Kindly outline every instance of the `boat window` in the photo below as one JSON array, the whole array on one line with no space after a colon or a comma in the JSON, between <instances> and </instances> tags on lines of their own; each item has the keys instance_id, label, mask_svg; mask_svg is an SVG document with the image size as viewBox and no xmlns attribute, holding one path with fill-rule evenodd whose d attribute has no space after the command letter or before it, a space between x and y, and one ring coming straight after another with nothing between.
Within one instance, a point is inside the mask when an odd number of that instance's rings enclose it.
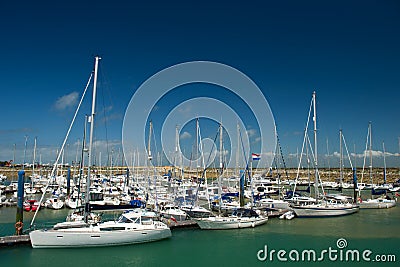
<instances>
[{"instance_id":1,"label":"boat window","mask_svg":"<svg viewBox=\"0 0 400 267\"><path fill-rule=\"evenodd\" d=\"M84 228L88 226L87 224L83 223L81 224L68 224L56 226L54 226L54 230L66 229L77 228Z\"/></svg>"},{"instance_id":2,"label":"boat window","mask_svg":"<svg viewBox=\"0 0 400 267\"><path fill-rule=\"evenodd\" d=\"M125 230L125 227L120 227L116 226L118 227L108 227L100 228L100 231L114 231L121 230Z\"/></svg>"},{"instance_id":3,"label":"boat window","mask_svg":"<svg viewBox=\"0 0 400 267\"><path fill-rule=\"evenodd\" d=\"M119 223L131 223L134 222L130 219L122 215L121 215L118 220Z\"/></svg>"},{"instance_id":4,"label":"boat window","mask_svg":"<svg viewBox=\"0 0 400 267\"><path fill-rule=\"evenodd\" d=\"M142 217L141 221L143 225L148 225L152 224L152 219L149 217Z\"/></svg>"}]
</instances>

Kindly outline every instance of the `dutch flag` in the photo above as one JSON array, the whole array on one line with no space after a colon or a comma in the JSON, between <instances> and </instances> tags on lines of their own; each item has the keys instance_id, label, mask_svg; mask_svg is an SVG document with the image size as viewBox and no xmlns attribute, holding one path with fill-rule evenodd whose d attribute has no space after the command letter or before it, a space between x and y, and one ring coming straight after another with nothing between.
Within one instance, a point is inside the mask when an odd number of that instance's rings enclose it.
<instances>
[{"instance_id":1,"label":"dutch flag","mask_svg":"<svg viewBox=\"0 0 400 267\"><path fill-rule=\"evenodd\" d=\"M253 161L258 160L262 159L261 158L260 154L252 153L252 159Z\"/></svg>"}]
</instances>

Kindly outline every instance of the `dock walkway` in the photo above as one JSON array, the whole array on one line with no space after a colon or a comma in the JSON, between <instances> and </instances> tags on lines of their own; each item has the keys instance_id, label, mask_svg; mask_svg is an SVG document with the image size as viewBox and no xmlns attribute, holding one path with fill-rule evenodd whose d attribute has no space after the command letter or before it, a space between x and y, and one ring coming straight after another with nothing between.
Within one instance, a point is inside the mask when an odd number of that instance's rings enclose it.
<instances>
[{"instance_id":1,"label":"dock walkway","mask_svg":"<svg viewBox=\"0 0 400 267\"><path fill-rule=\"evenodd\" d=\"M0 247L3 246L7 246L25 244L30 244L30 236L28 235L21 235L17 236L10 236L0 237Z\"/></svg>"}]
</instances>

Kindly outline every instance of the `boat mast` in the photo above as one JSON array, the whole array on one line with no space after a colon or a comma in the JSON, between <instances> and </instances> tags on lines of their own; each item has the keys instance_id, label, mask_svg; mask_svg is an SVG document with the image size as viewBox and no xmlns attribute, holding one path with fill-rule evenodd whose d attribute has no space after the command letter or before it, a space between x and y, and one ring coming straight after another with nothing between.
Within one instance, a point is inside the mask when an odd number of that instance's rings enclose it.
<instances>
[{"instance_id":1,"label":"boat mast","mask_svg":"<svg viewBox=\"0 0 400 267\"><path fill-rule=\"evenodd\" d=\"M195 154L196 172L196 176L198 176L198 169L200 166L198 162L197 162L199 159L198 155L199 149L199 118L196 118L196 141Z\"/></svg>"},{"instance_id":2,"label":"boat mast","mask_svg":"<svg viewBox=\"0 0 400 267\"><path fill-rule=\"evenodd\" d=\"M340 164L339 162L340 166L340 186L342 186L343 180L343 152L342 137L343 139L342 134L342 129L339 130L340 144Z\"/></svg>"},{"instance_id":3,"label":"boat mast","mask_svg":"<svg viewBox=\"0 0 400 267\"><path fill-rule=\"evenodd\" d=\"M373 177L372 162L372 126L370 121L369 124L369 150L370 164L369 169L370 167L370 181L371 185L373 183L372 181Z\"/></svg>"},{"instance_id":4,"label":"boat mast","mask_svg":"<svg viewBox=\"0 0 400 267\"><path fill-rule=\"evenodd\" d=\"M223 132L222 123L220 123L220 127L219 127L220 132L219 141L219 153L220 151L219 156L220 173L221 177L223 173L223 157L222 152L223 148L223 144L222 139L223 141L223 135L222 137Z\"/></svg>"},{"instance_id":5,"label":"boat mast","mask_svg":"<svg viewBox=\"0 0 400 267\"><path fill-rule=\"evenodd\" d=\"M85 152L87 152L86 146L86 142L87 128L88 115L85 115L84 128L82 144L81 152L81 156L79 168L79 172L78 189L78 202L77 202L79 205L79 200L83 201L81 200L83 199L81 196L81 186L83 191L83 187L81 184L82 179L84 171L85 161Z\"/></svg>"},{"instance_id":6,"label":"boat mast","mask_svg":"<svg viewBox=\"0 0 400 267\"><path fill-rule=\"evenodd\" d=\"M240 135L239 122L237 122L237 144L236 159L236 163L235 168L236 166L235 174L239 174L239 159L240 153L239 155L240 151Z\"/></svg>"},{"instance_id":7,"label":"boat mast","mask_svg":"<svg viewBox=\"0 0 400 267\"><path fill-rule=\"evenodd\" d=\"M147 194L149 194L151 185L150 187L151 182L150 173L150 168L152 159L151 148L151 142L152 126L152 122L150 119L149 126L149 133L147 145L147 152L146 171L148 180L147 185ZM146 200L147 202L148 198L146 194Z\"/></svg>"},{"instance_id":8,"label":"boat mast","mask_svg":"<svg viewBox=\"0 0 400 267\"><path fill-rule=\"evenodd\" d=\"M221 207L223 203L222 198L222 192L221 187L222 189L221 181L223 172L223 168L222 151L223 147L222 142L222 124L221 122L219 128L220 132L219 141L220 142L219 147L219 154L220 168L220 172L218 180L219 201L219 214L221 214Z\"/></svg>"},{"instance_id":9,"label":"boat mast","mask_svg":"<svg viewBox=\"0 0 400 267\"><path fill-rule=\"evenodd\" d=\"M383 174L384 181L384 185L386 185L386 156L385 145L383 141L383 153L384 169L384 176Z\"/></svg>"},{"instance_id":10,"label":"boat mast","mask_svg":"<svg viewBox=\"0 0 400 267\"><path fill-rule=\"evenodd\" d=\"M26 150L28 137L29 136L25 135L25 140L24 153L23 164L22 168L24 171L25 166L26 154Z\"/></svg>"},{"instance_id":11,"label":"boat mast","mask_svg":"<svg viewBox=\"0 0 400 267\"><path fill-rule=\"evenodd\" d=\"M94 76L93 90L92 101L92 106L91 115L89 116L90 130L89 137L88 158L88 170L86 186L85 199L86 206L85 207L85 222L88 222L89 204L89 196L91 180L92 155L93 136L94 126L95 109L96 99L97 81L98 65L100 59L102 59L98 56L95 57Z\"/></svg>"},{"instance_id":12,"label":"boat mast","mask_svg":"<svg viewBox=\"0 0 400 267\"><path fill-rule=\"evenodd\" d=\"M314 160L315 164L315 199L318 199L319 197L318 182L319 177L318 170L318 163L317 144L317 125L316 106L316 93L314 90L313 95L313 109L314 117L313 115L314 129L314 150L315 156Z\"/></svg>"},{"instance_id":13,"label":"boat mast","mask_svg":"<svg viewBox=\"0 0 400 267\"><path fill-rule=\"evenodd\" d=\"M36 153L37 138L36 136L34 139L34 145L33 158L32 173L32 178L34 178L35 170ZM32 184L33 186L33 182L32 180Z\"/></svg>"}]
</instances>

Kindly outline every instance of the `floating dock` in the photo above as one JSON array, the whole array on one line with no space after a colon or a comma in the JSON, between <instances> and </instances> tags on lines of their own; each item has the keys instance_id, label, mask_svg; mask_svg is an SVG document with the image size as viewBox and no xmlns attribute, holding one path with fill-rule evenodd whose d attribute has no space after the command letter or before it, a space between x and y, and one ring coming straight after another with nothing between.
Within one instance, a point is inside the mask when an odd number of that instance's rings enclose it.
<instances>
[{"instance_id":1,"label":"floating dock","mask_svg":"<svg viewBox=\"0 0 400 267\"><path fill-rule=\"evenodd\" d=\"M176 222L170 219L163 218L162 221L163 222L169 227L172 229L177 228L196 228L198 227L197 223L193 220L189 220L179 221Z\"/></svg>"},{"instance_id":2,"label":"floating dock","mask_svg":"<svg viewBox=\"0 0 400 267\"><path fill-rule=\"evenodd\" d=\"M0 246L2 247L6 246L21 245L31 244L30 237L29 235L21 235L17 236L10 236L0 237Z\"/></svg>"}]
</instances>

